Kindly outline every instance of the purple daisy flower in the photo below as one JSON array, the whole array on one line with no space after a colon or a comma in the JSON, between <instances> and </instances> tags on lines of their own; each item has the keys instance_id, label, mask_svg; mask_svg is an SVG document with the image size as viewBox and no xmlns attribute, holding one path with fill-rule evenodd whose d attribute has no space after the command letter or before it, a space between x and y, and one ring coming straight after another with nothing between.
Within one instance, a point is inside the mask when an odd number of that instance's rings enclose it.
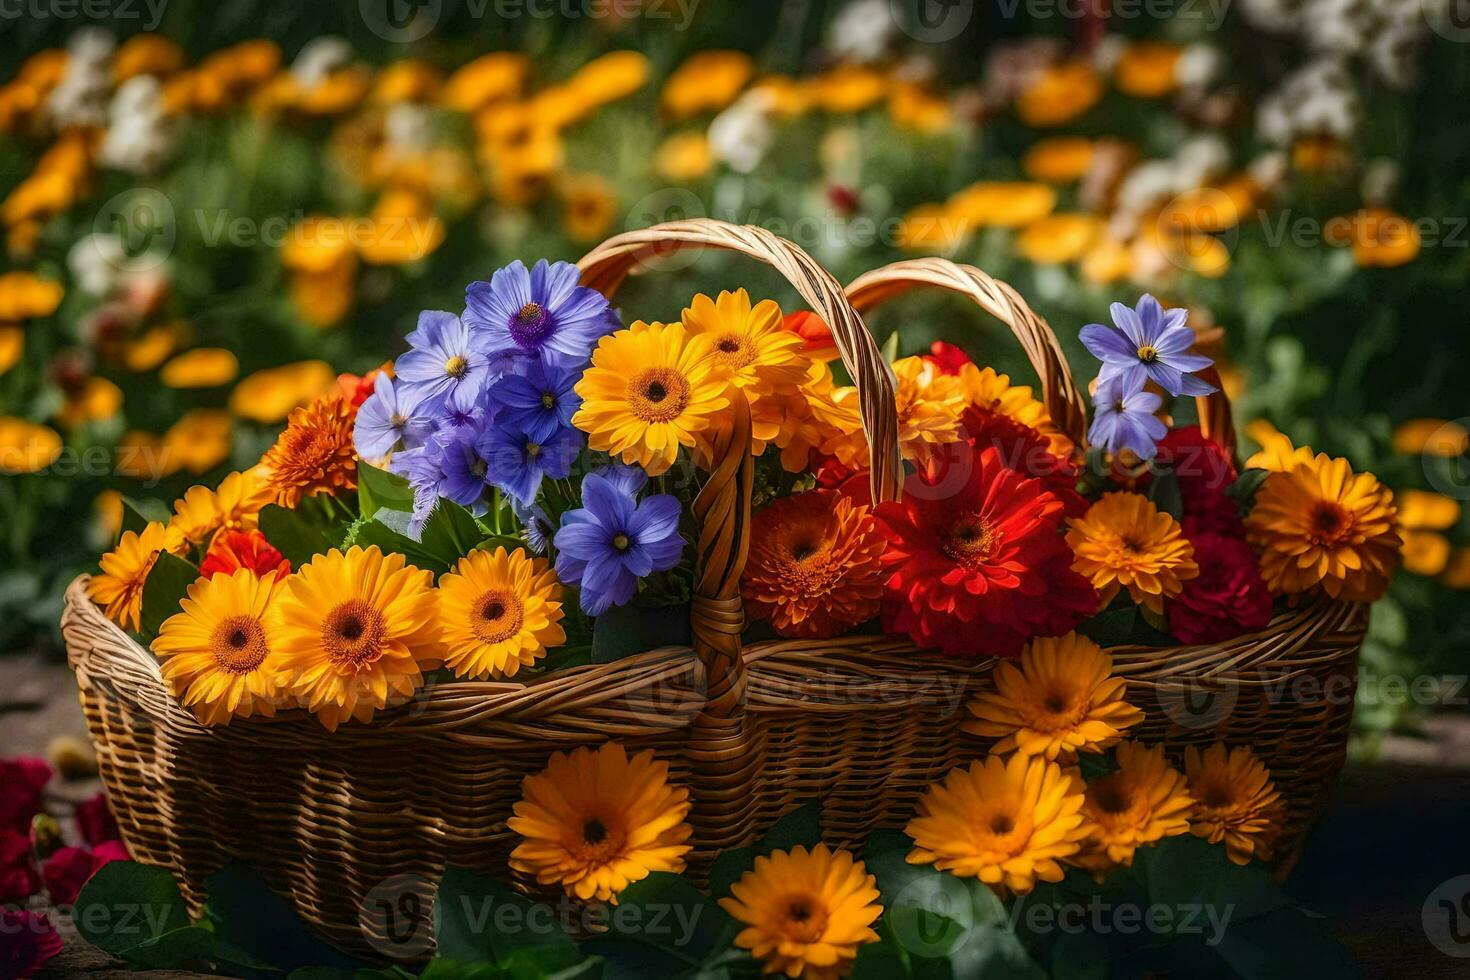
<instances>
[{"instance_id":1,"label":"purple daisy flower","mask_svg":"<svg viewBox=\"0 0 1470 980\"><path fill-rule=\"evenodd\" d=\"M620 326L606 298L595 290L579 285L579 270L567 262L548 263L543 258L530 271L518 260L495 272L489 282L478 281L467 286L464 319L480 336L486 353L505 352L536 356L548 350L586 361L599 338Z\"/></svg>"},{"instance_id":2,"label":"purple daisy flower","mask_svg":"<svg viewBox=\"0 0 1470 980\"><path fill-rule=\"evenodd\" d=\"M537 359L518 359L512 371L504 375L492 386L489 396L496 406L498 419L538 440L547 441L560 429L571 427L572 418L583 402L573 389L583 371L554 355L547 355Z\"/></svg>"},{"instance_id":3,"label":"purple daisy flower","mask_svg":"<svg viewBox=\"0 0 1470 980\"><path fill-rule=\"evenodd\" d=\"M433 432L434 424L419 393L396 383L385 373L380 373L374 382L374 392L360 407L355 420L354 443L359 456L369 459L385 457L401 440L406 448L412 449L422 444Z\"/></svg>"},{"instance_id":4,"label":"purple daisy flower","mask_svg":"<svg viewBox=\"0 0 1470 980\"><path fill-rule=\"evenodd\" d=\"M511 509L524 530L528 548L535 554L544 555L554 532L550 519L543 508L535 504L523 504L511 497Z\"/></svg>"},{"instance_id":5,"label":"purple daisy flower","mask_svg":"<svg viewBox=\"0 0 1470 980\"><path fill-rule=\"evenodd\" d=\"M477 349L469 329L453 314L441 311L424 311L420 316L417 328L406 337L411 349L396 360L396 375L421 401L442 405L448 410L467 411L473 407L492 378L491 363L484 351Z\"/></svg>"},{"instance_id":6,"label":"purple daisy flower","mask_svg":"<svg viewBox=\"0 0 1470 980\"><path fill-rule=\"evenodd\" d=\"M1156 443L1167 434L1167 427L1155 414L1163 402L1158 395L1142 390L1127 391L1121 378L1116 376L1099 382L1093 395L1094 415L1088 438L1092 444L1102 446L1114 455L1127 448L1141 459L1150 461L1156 454Z\"/></svg>"},{"instance_id":7,"label":"purple daisy flower","mask_svg":"<svg viewBox=\"0 0 1470 980\"><path fill-rule=\"evenodd\" d=\"M561 479L567 477L582 446L582 433L569 427L554 430L548 438L537 438L517 426L506 424L499 418L480 440L478 449L490 463L491 482L522 504L528 504L535 499L543 477Z\"/></svg>"},{"instance_id":8,"label":"purple daisy flower","mask_svg":"<svg viewBox=\"0 0 1470 980\"><path fill-rule=\"evenodd\" d=\"M554 539L557 553L556 572L561 581L581 586L581 607L593 617L634 598L639 580L656 571L666 570L678 564L685 542L679 532L680 506L675 496L664 494L653 495L640 502L610 479L595 473L584 478L582 489L584 507L566 512Z\"/></svg>"},{"instance_id":9,"label":"purple daisy flower","mask_svg":"<svg viewBox=\"0 0 1470 980\"><path fill-rule=\"evenodd\" d=\"M478 516L485 513L487 508L483 498L486 490L492 483L491 461L484 448L484 435L467 426L441 432L435 439L442 445L440 495L469 509Z\"/></svg>"},{"instance_id":10,"label":"purple daisy flower","mask_svg":"<svg viewBox=\"0 0 1470 980\"><path fill-rule=\"evenodd\" d=\"M394 454L388 465L389 470L405 478L414 492L414 501L412 515L408 524L408 534L417 540L433 508L438 502L443 476L442 458L443 448L441 440L432 437L422 446Z\"/></svg>"},{"instance_id":11,"label":"purple daisy flower","mask_svg":"<svg viewBox=\"0 0 1470 980\"><path fill-rule=\"evenodd\" d=\"M1121 378L1125 392L1142 389L1145 380L1152 380L1172 395L1204 396L1215 391L1214 387L1195 377L1193 373L1210 367L1214 362L1209 358L1189 352L1194 342L1194 334L1186 325L1187 311L1182 309L1164 310L1153 296L1144 293L1134 310L1116 302L1110 306L1115 327L1091 323L1081 330L1080 338L1089 351L1103 362L1098 377L1100 382L1116 377Z\"/></svg>"}]
</instances>

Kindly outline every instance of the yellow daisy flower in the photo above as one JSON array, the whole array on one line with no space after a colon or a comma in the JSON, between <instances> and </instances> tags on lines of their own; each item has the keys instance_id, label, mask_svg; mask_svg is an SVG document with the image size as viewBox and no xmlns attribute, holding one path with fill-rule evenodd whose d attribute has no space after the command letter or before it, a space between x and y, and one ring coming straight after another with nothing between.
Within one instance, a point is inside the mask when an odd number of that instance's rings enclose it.
<instances>
[{"instance_id":1,"label":"yellow daisy flower","mask_svg":"<svg viewBox=\"0 0 1470 980\"><path fill-rule=\"evenodd\" d=\"M540 884L561 886L568 894L584 900L611 901L630 884L655 871L682 872L691 829L685 820L690 808L687 789L668 785L668 763L657 761L649 750L629 758L620 744L611 741L595 749L585 747L552 756L546 769L523 780L521 799L506 825L523 838L508 860L514 870L534 876Z\"/></svg>"},{"instance_id":2,"label":"yellow daisy flower","mask_svg":"<svg viewBox=\"0 0 1470 980\"><path fill-rule=\"evenodd\" d=\"M107 617L124 628L134 631L139 630L144 585L160 551L178 552L182 546L182 540L178 533L157 522L150 522L141 533L132 531L124 532L114 549L100 558L100 573L89 580L88 589L90 599L103 606Z\"/></svg>"},{"instance_id":3,"label":"yellow daisy flower","mask_svg":"<svg viewBox=\"0 0 1470 980\"><path fill-rule=\"evenodd\" d=\"M304 497L348 491L356 489L357 461L354 444L354 427L356 411L343 397L327 395L291 412L287 426L261 460L265 481L277 504L294 509Z\"/></svg>"},{"instance_id":4,"label":"yellow daisy flower","mask_svg":"<svg viewBox=\"0 0 1470 980\"><path fill-rule=\"evenodd\" d=\"M171 359L160 371L160 380L167 388L186 389L216 387L234 380L239 370L238 360L229 349L201 347L184 352Z\"/></svg>"},{"instance_id":5,"label":"yellow daisy flower","mask_svg":"<svg viewBox=\"0 0 1470 980\"><path fill-rule=\"evenodd\" d=\"M229 473L215 490L202 486L193 486L174 505L174 516L168 525L192 545L206 543L219 529L246 530L256 527L258 512L273 500L271 491L254 471Z\"/></svg>"},{"instance_id":6,"label":"yellow daisy flower","mask_svg":"<svg viewBox=\"0 0 1470 980\"><path fill-rule=\"evenodd\" d=\"M162 662L161 670L176 698L206 725L228 724L232 717L273 716L282 693L276 651L280 632L272 607L283 583L273 571L260 578L246 568L229 575L216 575L191 585L178 613L166 620L151 647Z\"/></svg>"},{"instance_id":7,"label":"yellow daisy flower","mask_svg":"<svg viewBox=\"0 0 1470 980\"><path fill-rule=\"evenodd\" d=\"M1190 831L1189 814L1194 801L1186 789L1184 776L1168 764L1162 746L1146 747L1138 743L1126 741L1118 745L1116 751L1119 769L1087 785L1083 810L1089 822L1089 831L1079 863L1094 870L1102 870L1098 865L1129 866L1138 847Z\"/></svg>"},{"instance_id":8,"label":"yellow daisy flower","mask_svg":"<svg viewBox=\"0 0 1470 980\"><path fill-rule=\"evenodd\" d=\"M660 99L663 110L673 119L682 119L699 113L719 111L731 103L754 74L754 63L748 54L731 50L706 50L694 53L667 77Z\"/></svg>"},{"instance_id":9,"label":"yellow daisy flower","mask_svg":"<svg viewBox=\"0 0 1470 980\"><path fill-rule=\"evenodd\" d=\"M0 473L15 475L34 473L51 465L60 455L63 443L59 434L48 426L35 424L16 417L0 417Z\"/></svg>"},{"instance_id":10,"label":"yellow daisy flower","mask_svg":"<svg viewBox=\"0 0 1470 980\"><path fill-rule=\"evenodd\" d=\"M1072 521L1066 539L1076 556L1073 569L1090 578L1100 594L1103 607L1125 586L1135 602L1160 615L1166 598L1178 596L1185 582L1200 574L1190 545L1176 520L1140 494L1114 491L1094 502L1083 517Z\"/></svg>"},{"instance_id":11,"label":"yellow daisy flower","mask_svg":"<svg viewBox=\"0 0 1470 980\"><path fill-rule=\"evenodd\" d=\"M423 681L423 668L436 666L441 658L438 621L439 608L431 573L407 565L402 554L385 555L375 546L365 550L355 546L344 554L337 548L315 558L286 580L285 593L278 602L282 628L278 648L289 691L333 732L348 717L367 723L377 710L408 700Z\"/></svg>"},{"instance_id":12,"label":"yellow daisy flower","mask_svg":"<svg viewBox=\"0 0 1470 980\"><path fill-rule=\"evenodd\" d=\"M728 407L727 383L716 374L710 337L689 334L682 324L638 323L601 339L576 390L583 402L572 423L589 435L589 448L619 456L625 463L642 465L654 477L668 470L676 460L680 446L694 447L696 435L717 422L716 414Z\"/></svg>"},{"instance_id":13,"label":"yellow daisy flower","mask_svg":"<svg viewBox=\"0 0 1470 980\"><path fill-rule=\"evenodd\" d=\"M1312 461L1313 453L1308 447L1295 447L1289 438L1264 419L1257 419L1249 424L1246 429L1247 435L1263 447L1246 461L1246 469L1261 469L1271 472L1282 472Z\"/></svg>"},{"instance_id":14,"label":"yellow daisy flower","mask_svg":"<svg viewBox=\"0 0 1470 980\"><path fill-rule=\"evenodd\" d=\"M1015 753L1006 760L994 755L951 771L942 782L931 785L919 802L916 815L905 828L917 845L906 859L912 864L931 864L962 877L976 877L989 886L1019 894L1029 894L1037 881L1057 882L1065 875L1059 862L1076 854L1088 832L1083 813L1083 783L1046 758Z\"/></svg>"},{"instance_id":15,"label":"yellow daisy flower","mask_svg":"<svg viewBox=\"0 0 1470 980\"><path fill-rule=\"evenodd\" d=\"M1046 440L1050 453L1064 459L1071 459L1076 445L1057 426L1043 403L1035 397L1032 387L1012 384L1009 375L999 374L989 367L980 368L971 363L962 365L958 377L970 406L981 412L1004 416L1039 433Z\"/></svg>"},{"instance_id":16,"label":"yellow daisy flower","mask_svg":"<svg viewBox=\"0 0 1470 980\"><path fill-rule=\"evenodd\" d=\"M719 905L746 927L735 936L735 945L750 951L763 964L763 972L810 980L835 980L850 971L861 945L880 940L872 925L882 912L875 878L848 851L830 851L824 843L809 850L803 846L756 857L753 868L731 886L731 897L720 899Z\"/></svg>"},{"instance_id":17,"label":"yellow daisy flower","mask_svg":"<svg viewBox=\"0 0 1470 980\"><path fill-rule=\"evenodd\" d=\"M919 356L901 358L892 365L896 380L895 399L898 417L900 451L904 459L922 463L930 458L936 446L958 441L964 434L962 416L967 404L965 391L958 377L944 374L934 365ZM813 410L831 434L822 452L835 456L846 466L860 468L868 466L868 449L862 430L857 388L847 386L831 389L827 397L811 400Z\"/></svg>"},{"instance_id":18,"label":"yellow daisy flower","mask_svg":"<svg viewBox=\"0 0 1470 980\"><path fill-rule=\"evenodd\" d=\"M1246 520L1248 540L1261 552L1261 571L1272 593L1293 595L1321 589L1332 598L1358 602L1380 599L1398 562L1401 544L1392 493L1370 473L1354 474L1345 459L1332 459L1323 454L1288 471L1269 474L1257 493L1254 507Z\"/></svg>"},{"instance_id":19,"label":"yellow daisy flower","mask_svg":"<svg viewBox=\"0 0 1470 980\"><path fill-rule=\"evenodd\" d=\"M1247 746L1238 746L1229 750L1224 743L1215 743L1202 753L1194 746L1186 747L1185 764L1189 791L1195 802L1189 817L1191 833L1214 843L1225 842L1229 858L1234 864L1245 865L1254 857L1270 859L1272 840L1280 829L1281 799L1267 769Z\"/></svg>"},{"instance_id":20,"label":"yellow daisy flower","mask_svg":"<svg viewBox=\"0 0 1470 980\"><path fill-rule=\"evenodd\" d=\"M1029 642L1017 662L999 662L994 673L995 691L979 694L968 707L975 719L964 722L964 731L983 737L1000 738L991 751L999 753L1017 752L1070 763L1078 752L1100 752L1120 740L1123 730L1143 721L1143 712L1125 702L1126 680L1112 676L1112 658L1093 641L1074 632L1060 638L1038 637Z\"/></svg>"},{"instance_id":21,"label":"yellow daisy flower","mask_svg":"<svg viewBox=\"0 0 1470 980\"><path fill-rule=\"evenodd\" d=\"M528 557L523 550L508 552L502 547L492 552L477 550L460 560L454 571L441 577L439 585L445 664L459 676L476 679L514 676L521 666L530 666L550 648L564 643L562 588L546 559Z\"/></svg>"}]
</instances>

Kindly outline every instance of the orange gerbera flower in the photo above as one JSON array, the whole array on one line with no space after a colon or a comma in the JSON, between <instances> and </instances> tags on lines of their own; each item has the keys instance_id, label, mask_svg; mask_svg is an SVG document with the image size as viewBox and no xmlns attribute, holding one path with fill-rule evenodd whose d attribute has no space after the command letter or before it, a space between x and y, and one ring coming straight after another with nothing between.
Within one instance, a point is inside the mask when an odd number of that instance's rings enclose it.
<instances>
[{"instance_id":1,"label":"orange gerbera flower","mask_svg":"<svg viewBox=\"0 0 1470 980\"><path fill-rule=\"evenodd\" d=\"M781 636L816 638L834 637L878 615L881 603L884 575L880 561L885 542L867 508L832 490L815 490L776 500L755 516L752 528L752 544L741 587L751 616L771 623Z\"/></svg>"},{"instance_id":2,"label":"orange gerbera flower","mask_svg":"<svg viewBox=\"0 0 1470 980\"><path fill-rule=\"evenodd\" d=\"M1189 818L1192 833L1213 843L1225 842L1230 860L1238 865L1246 865L1254 855L1269 860L1273 838L1280 829L1281 799L1268 770L1247 745L1228 749L1224 743L1215 743L1202 754L1193 746L1186 747L1185 764L1190 793L1196 802Z\"/></svg>"},{"instance_id":3,"label":"orange gerbera flower","mask_svg":"<svg viewBox=\"0 0 1470 980\"><path fill-rule=\"evenodd\" d=\"M262 458L266 486L273 492L275 503L293 509L303 497L354 489L356 485L356 455L354 449L353 432L356 412L349 403L334 394L320 398L290 414L287 426L275 443Z\"/></svg>"},{"instance_id":4,"label":"orange gerbera flower","mask_svg":"<svg viewBox=\"0 0 1470 980\"><path fill-rule=\"evenodd\" d=\"M1194 802L1186 789L1184 776L1167 763L1162 746L1146 747L1136 742L1123 742L1117 746L1118 770L1088 784L1083 811L1089 822L1089 832L1079 864L1098 869L1102 864L1129 866L1138 847L1189 832L1189 810Z\"/></svg>"},{"instance_id":5,"label":"orange gerbera flower","mask_svg":"<svg viewBox=\"0 0 1470 980\"><path fill-rule=\"evenodd\" d=\"M1319 455L1314 460L1269 475L1257 494L1255 504L1246 521L1248 538L1261 552L1261 571L1273 594L1299 594L1320 588L1329 596L1350 601L1372 601L1381 597L1397 564L1402 543L1397 527L1393 494L1370 473L1354 474L1346 460Z\"/></svg>"},{"instance_id":6,"label":"orange gerbera flower","mask_svg":"<svg viewBox=\"0 0 1470 980\"><path fill-rule=\"evenodd\" d=\"M1105 606L1125 586L1134 601L1161 615L1165 598L1176 597L1182 590L1184 581L1198 577L1199 569L1193 558L1193 549L1176 520L1140 494L1119 492L1106 494L1089 508L1085 516L1073 521L1066 540L1078 558L1072 568L1091 579Z\"/></svg>"},{"instance_id":7,"label":"orange gerbera flower","mask_svg":"<svg viewBox=\"0 0 1470 980\"><path fill-rule=\"evenodd\" d=\"M183 540L180 534L157 522L150 522L142 532L125 531L114 550L103 556L100 562L101 573L91 579L88 586L89 595L94 602L104 606L105 615L128 630L139 631L144 586L160 551L178 552L183 547Z\"/></svg>"}]
</instances>

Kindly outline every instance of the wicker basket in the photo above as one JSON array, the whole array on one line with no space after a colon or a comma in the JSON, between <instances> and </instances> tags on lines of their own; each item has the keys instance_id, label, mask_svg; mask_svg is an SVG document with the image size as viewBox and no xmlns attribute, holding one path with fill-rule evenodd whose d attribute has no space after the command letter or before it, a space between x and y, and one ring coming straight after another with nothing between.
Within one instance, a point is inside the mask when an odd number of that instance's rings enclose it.
<instances>
[{"instance_id":1,"label":"wicker basket","mask_svg":"<svg viewBox=\"0 0 1470 980\"><path fill-rule=\"evenodd\" d=\"M987 744L961 732L965 703L988 685L993 661L959 662L920 652L901 638L865 636L741 645L740 584L751 504L748 413L742 412L693 506L700 527L691 648L663 648L610 664L569 669L526 683L448 683L427 689L411 704L331 734L299 710L209 730L172 699L152 655L104 617L78 579L68 591L62 626L106 788L126 843L137 860L171 869L197 912L207 876L229 862L249 863L334 943L351 952L379 957L397 947L370 906L385 886L413 894L424 909L446 862L505 878L514 837L505 826L524 777L543 768L550 753L615 737L633 749L652 748L692 792L696 877L714 853L755 839L793 804L823 798L825 835L833 844L858 845L874 828L903 826L923 789L955 766L985 754ZM1179 747L1219 739L1251 745L1263 756L1288 802L1285 848L1291 849L1310 825L1343 758L1352 699L1283 699L1279 685L1305 676L1332 692L1331 678L1351 678L1366 618L1363 607L1324 603L1294 610L1259 633L1219 645L1173 649L1113 648L1114 660L1131 681L1130 698L1148 713L1141 737ZM938 285L969 296L1012 328L1036 367L1051 414L1075 437L1083 432L1082 404L1050 328L1008 287L975 270L935 259L901 263L862 277L846 292L802 250L761 229L700 220L666 224L613 238L581 260L585 282L611 295L629 272L681 247L734 250L774 266L830 325L859 393L872 450L874 499L895 497L899 471L892 377L856 311L916 284ZM1201 412L1218 438L1230 440L1228 405L1218 399ZM1210 695L1204 714L1192 710L1201 691Z\"/></svg>"}]
</instances>

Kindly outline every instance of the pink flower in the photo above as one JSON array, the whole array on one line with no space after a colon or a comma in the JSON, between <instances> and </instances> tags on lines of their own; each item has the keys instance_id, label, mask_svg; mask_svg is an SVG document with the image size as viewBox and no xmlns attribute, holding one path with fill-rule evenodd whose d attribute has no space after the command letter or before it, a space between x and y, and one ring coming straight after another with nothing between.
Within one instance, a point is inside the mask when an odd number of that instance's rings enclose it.
<instances>
[{"instance_id":1,"label":"pink flower","mask_svg":"<svg viewBox=\"0 0 1470 980\"><path fill-rule=\"evenodd\" d=\"M20 903L40 889L40 878L31 857L31 847L28 835L5 828L0 828L0 903Z\"/></svg>"},{"instance_id":2,"label":"pink flower","mask_svg":"<svg viewBox=\"0 0 1470 980\"><path fill-rule=\"evenodd\" d=\"M82 888L100 868L113 861L129 859L127 853L121 842L109 841L101 844L92 850L74 847L62 847L43 863L42 871L52 903L57 906L68 906L74 904Z\"/></svg>"},{"instance_id":3,"label":"pink flower","mask_svg":"<svg viewBox=\"0 0 1470 980\"><path fill-rule=\"evenodd\" d=\"M19 757L11 759L0 760L0 828L8 828L24 834L28 832L31 820L40 809L43 791L53 774L51 766L40 758Z\"/></svg>"},{"instance_id":4,"label":"pink flower","mask_svg":"<svg viewBox=\"0 0 1470 980\"><path fill-rule=\"evenodd\" d=\"M22 910L0 909L0 977L28 978L32 976L48 961L61 952L62 941L44 914Z\"/></svg>"},{"instance_id":5,"label":"pink flower","mask_svg":"<svg viewBox=\"0 0 1470 980\"><path fill-rule=\"evenodd\" d=\"M82 838L87 845L94 847L106 841L115 841L120 839L120 832L107 803L105 794L99 793L77 804L74 815Z\"/></svg>"}]
</instances>

